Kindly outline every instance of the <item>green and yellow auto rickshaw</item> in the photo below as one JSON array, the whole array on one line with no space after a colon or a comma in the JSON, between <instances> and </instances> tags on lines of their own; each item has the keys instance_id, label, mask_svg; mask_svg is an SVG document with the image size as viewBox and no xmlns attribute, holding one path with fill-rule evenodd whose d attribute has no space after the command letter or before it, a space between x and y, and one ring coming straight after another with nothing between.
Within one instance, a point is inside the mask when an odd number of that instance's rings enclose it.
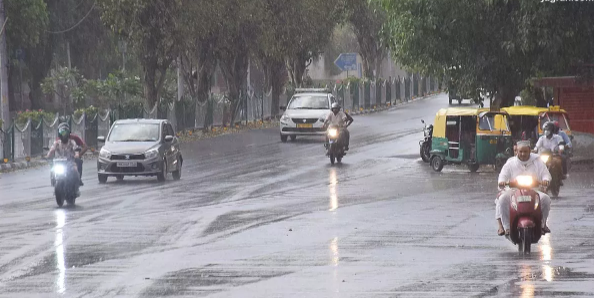
<instances>
[{"instance_id":1,"label":"green and yellow auto rickshaw","mask_svg":"<svg viewBox=\"0 0 594 298\"><path fill-rule=\"evenodd\" d=\"M533 146L535 145L538 139L543 133L543 125L549 121L558 122L561 129L572 139L573 139L572 133L569 124L569 118L567 112L558 106L552 106L548 108L545 108L533 106L512 106L500 109L509 115L509 124L514 142L520 140L530 140Z\"/></svg>"},{"instance_id":2,"label":"green and yellow auto rickshaw","mask_svg":"<svg viewBox=\"0 0 594 298\"><path fill-rule=\"evenodd\" d=\"M507 113L500 111L494 111L484 108L449 108L439 110L435 118L432 142L430 154L430 165L436 171L440 172L445 164L466 164L471 172L476 172L480 165L493 165L499 172L509 157L513 156L513 144L507 120Z\"/></svg>"}]
</instances>

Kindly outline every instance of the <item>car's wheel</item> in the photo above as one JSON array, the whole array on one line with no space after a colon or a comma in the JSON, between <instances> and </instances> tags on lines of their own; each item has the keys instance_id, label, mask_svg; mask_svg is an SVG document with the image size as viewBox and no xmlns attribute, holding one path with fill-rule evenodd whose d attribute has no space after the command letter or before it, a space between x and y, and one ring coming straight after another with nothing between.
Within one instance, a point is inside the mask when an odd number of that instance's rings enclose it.
<instances>
[{"instance_id":1,"label":"car's wheel","mask_svg":"<svg viewBox=\"0 0 594 298\"><path fill-rule=\"evenodd\" d=\"M179 180L181 179L182 171L182 160L179 156L177 162L178 166L176 170L177 171L172 172L172 176L174 180Z\"/></svg>"},{"instance_id":2,"label":"car's wheel","mask_svg":"<svg viewBox=\"0 0 594 298\"><path fill-rule=\"evenodd\" d=\"M291 141L295 141L297 137L296 135L292 135L290 136L291 140Z\"/></svg>"},{"instance_id":3,"label":"car's wheel","mask_svg":"<svg viewBox=\"0 0 594 298\"><path fill-rule=\"evenodd\" d=\"M104 174L98 174L98 180L100 184L103 184L107 182L108 178L108 176Z\"/></svg>"},{"instance_id":4,"label":"car's wheel","mask_svg":"<svg viewBox=\"0 0 594 298\"><path fill-rule=\"evenodd\" d=\"M437 172L443 171L442 170L444 166L444 162L442 158L440 156L436 155L431 158L431 167Z\"/></svg>"},{"instance_id":5,"label":"car's wheel","mask_svg":"<svg viewBox=\"0 0 594 298\"><path fill-rule=\"evenodd\" d=\"M122 181L124 180L124 175L119 175L117 176L116 177L117 181L121 182Z\"/></svg>"},{"instance_id":6,"label":"car's wheel","mask_svg":"<svg viewBox=\"0 0 594 298\"><path fill-rule=\"evenodd\" d=\"M163 165L161 169L161 173L157 174L157 178L159 182L162 182L166 180L167 176L167 171L168 171L167 167L167 163L166 159L163 159Z\"/></svg>"},{"instance_id":7,"label":"car's wheel","mask_svg":"<svg viewBox=\"0 0 594 298\"><path fill-rule=\"evenodd\" d=\"M286 135L280 135L281 141L284 142L282 143L287 142L288 136Z\"/></svg>"}]
</instances>

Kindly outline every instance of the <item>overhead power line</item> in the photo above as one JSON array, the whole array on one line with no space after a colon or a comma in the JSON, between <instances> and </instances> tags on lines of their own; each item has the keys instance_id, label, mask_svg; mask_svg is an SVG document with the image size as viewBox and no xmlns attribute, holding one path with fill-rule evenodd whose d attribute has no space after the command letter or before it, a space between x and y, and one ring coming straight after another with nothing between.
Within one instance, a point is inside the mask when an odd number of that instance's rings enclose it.
<instances>
[{"instance_id":1,"label":"overhead power line","mask_svg":"<svg viewBox=\"0 0 594 298\"><path fill-rule=\"evenodd\" d=\"M60 34L65 33L71 31L77 27L88 17L95 7L96 5L96 0L95 0L92 6L85 16L78 22L76 24L69 28L64 30L58 31L48 31L46 30L47 33L52 34Z\"/></svg>"}]
</instances>

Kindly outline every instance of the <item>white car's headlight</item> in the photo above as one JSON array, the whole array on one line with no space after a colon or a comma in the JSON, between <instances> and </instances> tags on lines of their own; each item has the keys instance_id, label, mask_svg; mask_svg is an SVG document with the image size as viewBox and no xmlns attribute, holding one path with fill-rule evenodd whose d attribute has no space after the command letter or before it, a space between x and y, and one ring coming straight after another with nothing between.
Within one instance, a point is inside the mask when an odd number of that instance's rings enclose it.
<instances>
[{"instance_id":1,"label":"white car's headlight","mask_svg":"<svg viewBox=\"0 0 594 298\"><path fill-rule=\"evenodd\" d=\"M541 160L545 163L547 163L550 157L549 155L544 155L544 154L540 156Z\"/></svg>"},{"instance_id":2,"label":"white car's headlight","mask_svg":"<svg viewBox=\"0 0 594 298\"><path fill-rule=\"evenodd\" d=\"M102 158L108 159L111 158L111 152L103 148L100 151L99 156Z\"/></svg>"},{"instance_id":3,"label":"white car's headlight","mask_svg":"<svg viewBox=\"0 0 594 298\"><path fill-rule=\"evenodd\" d=\"M290 119L290 117L285 114L281 117L281 118L280 120L284 122L288 122Z\"/></svg>"},{"instance_id":4,"label":"white car's headlight","mask_svg":"<svg viewBox=\"0 0 594 298\"><path fill-rule=\"evenodd\" d=\"M60 164L58 164L54 166L53 170L55 175L64 175L66 170L64 165Z\"/></svg>"},{"instance_id":5,"label":"white car's headlight","mask_svg":"<svg viewBox=\"0 0 594 298\"><path fill-rule=\"evenodd\" d=\"M145 159L151 159L156 158L159 154L158 149L152 149L145 152Z\"/></svg>"},{"instance_id":6,"label":"white car's headlight","mask_svg":"<svg viewBox=\"0 0 594 298\"><path fill-rule=\"evenodd\" d=\"M332 138L335 138L337 136L338 132L338 130L334 128L332 128L328 130L328 136Z\"/></svg>"}]
</instances>

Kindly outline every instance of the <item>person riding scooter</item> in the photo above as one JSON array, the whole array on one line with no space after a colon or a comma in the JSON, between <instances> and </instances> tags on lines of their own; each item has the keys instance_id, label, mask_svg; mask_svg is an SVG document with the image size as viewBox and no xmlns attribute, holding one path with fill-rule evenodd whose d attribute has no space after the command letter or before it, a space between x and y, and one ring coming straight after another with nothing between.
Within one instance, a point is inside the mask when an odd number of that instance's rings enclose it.
<instances>
[{"instance_id":1,"label":"person riding scooter","mask_svg":"<svg viewBox=\"0 0 594 298\"><path fill-rule=\"evenodd\" d=\"M344 150L347 151L349 150L350 134L347 128L349 126L353 123L354 119L349 115L341 110L341 106L337 103L333 103L331 107L332 113L328 114L324 123L325 128L330 125L335 126L340 128L340 139L341 137L340 143L341 141L345 148Z\"/></svg>"},{"instance_id":2,"label":"person riding scooter","mask_svg":"<svg viewBox=\"0 0 594 298\"><path fill-rule=\"evenodd\" d=\"M530 141L520 141L517 144L518 155L514 157L510 158L503 167L498 178L498 183L500 190L507 185L510 181L514 181L519 175L530 175L539 181L541 181L541 185L545 187L548 186L552 178L547 168L545 163L541 160L537 154L530 154ZM513 190L502 191L495 201L496 205L496 218L499 227L498 231L498 235L502 236L509 232L509 212L510 201ZM551 201L550 197L545 193L538 191L540 198L540 202L542 214L542 229L543 233L551 233L547 225L547 219L549 214Z\"/></svg>"},{"instance_id":3,"label":"person riding scooter","mask_svg":"<svg viewBox=\"0 0 594 298\"><path fill-rule=\"evenodd\" d=\"M83 186L84 184L82 181L83 161L82 156L87 152L88 148L86 144L80 137L76 135L71 132L69 135L70 139L75 141L77 145L81 150L79 154L80 158L75 159L75 162L77 166L79 174L80 180L80 186ZM63 122L58 126L58 130L63 127L66 127L69 131L69 127L67 123ZM59 139L59 135L57 139L58 141Z\"/></svg>"},{"instance_id":4,"label":"person riding scooter","mask_svg":"<svg viewBox=\"0 0 594 298\"><path fill-rule=\"evenodd\" d=\"M544 128L544 135L540 137L534 149L534 152L538 152L539 154L545 151L555 152L556 147L562 142L564 142L562 137L554 133L555 129L555 126L553 122L550 121L545 123ZM566 169L567 167L566 162L566 158L561 154L562 159L563 175L563 179L567 178L566 177Z\"/></svg>"},{"instance_id":5,"label":"person riding scooter","mask_svg":"<svg viewBox=\"0 0 594 298\"><path fill-rule=\"evenodd\" d=\"M75 141L70 138L70 130L68 125L63 125L58 129L59 139L55 141L49 151L46 157L48 159L55 155L74 161L75 159L80 158L79 153L80 152L76 152L77 145ZM78 173L78 168L75 162L71 162L72 170ZM80 174L79 177L80 180Z\"/></svg>"}]
</instances>

